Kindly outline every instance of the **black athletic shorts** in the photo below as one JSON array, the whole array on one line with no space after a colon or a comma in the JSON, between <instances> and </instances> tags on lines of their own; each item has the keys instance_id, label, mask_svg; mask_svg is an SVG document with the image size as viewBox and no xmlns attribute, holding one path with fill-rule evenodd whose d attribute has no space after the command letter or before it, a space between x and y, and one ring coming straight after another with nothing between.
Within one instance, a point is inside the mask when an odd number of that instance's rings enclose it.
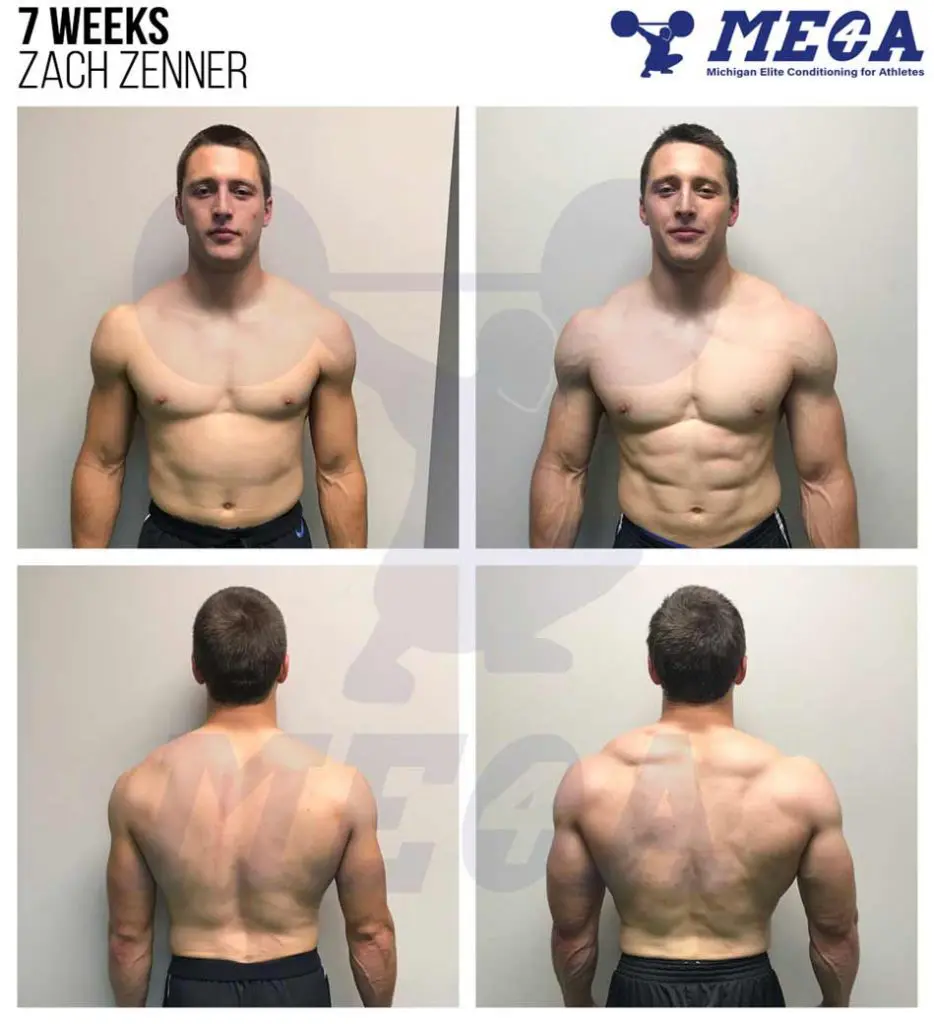
<instances>
[{"instance_id":1,"label":"black athletic shorts","mask_svg":"<svg viewBox=\"0 0 934 1024\"><path fill-rule=\"evenodd\" d=\"M300 501L276 519L250 527L240 528L223 528L193 523L170 514L151 502L138 539L138 548L222 548L226 547L261 548L312 548L312 542Z\"/></svg>"},{"instance_id":2,"label":"black athletic shorts","mask_svg":"<svg viewBox=\"0 0 934 1024\"><path fill-rule=\"evenodd\" d=\"M162 1007L331 1007L329 982L316 950L272 960L251 963L177 956L171 958L166 977Z\"/></svg>"},{"instance_id":3,"label":"black athletic shorts","mask_svg":"<svg viewBox=\"0 0 934 1024\"><path fill-rule=\"evenodd\" d=\"M772 514L737 539L723 546L723 548L792 548L786 522L780 510L776 509ZM669 540L651 532L636 524L623 514L618 521L613 548L683 548L687 546Z\"/></svg>"},{"instance_id":4,"label":"black athletic shorts","mask_svg":"<svg viewBox=\"0 0 934 1024\"><path fill-rule=\"evenodd\" d=\"M606 1007L785 1007L785 1001L779 980L772 967L767 952L756 955L712 961L684 960L636 956L622 954L610 983Z\"/></svg>"}]
</instances>

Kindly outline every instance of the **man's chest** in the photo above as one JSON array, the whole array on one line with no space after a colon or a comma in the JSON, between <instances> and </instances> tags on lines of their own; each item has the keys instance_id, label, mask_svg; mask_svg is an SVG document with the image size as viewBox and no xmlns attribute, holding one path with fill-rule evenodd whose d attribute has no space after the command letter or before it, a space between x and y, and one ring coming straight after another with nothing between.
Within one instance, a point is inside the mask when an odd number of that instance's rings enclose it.
<instances>
[{"instance_id":1,"label":"man's chest","mask_svg":"<svg viewBox=\"0 0 934 1024\"><path fill-rule=\"evenodd\" d=\"M196 417L219 413L237 413L278 420L304 416L319 373L318 361L307 336L285 325L270 324L249 329L196 329L178 326L150 330L130 361L128 373L143 418L154 421Z\"/></svg>"},{"instance_id":2,"label":"man's chest","mask_svg":"<svg viewBox=\"0 0 934 1024\"><path fill-rule=\"evenodd\" d=\"M646 431L693 419L736 430L749 429L774 420L791 383L792 367L787 348L776 340L759 340L737 330L672 336L662 332L647 332L643 335L628 334L603 345L591 364L591 382L608 416L620 430Z\"/></svg>"}]
</instances>

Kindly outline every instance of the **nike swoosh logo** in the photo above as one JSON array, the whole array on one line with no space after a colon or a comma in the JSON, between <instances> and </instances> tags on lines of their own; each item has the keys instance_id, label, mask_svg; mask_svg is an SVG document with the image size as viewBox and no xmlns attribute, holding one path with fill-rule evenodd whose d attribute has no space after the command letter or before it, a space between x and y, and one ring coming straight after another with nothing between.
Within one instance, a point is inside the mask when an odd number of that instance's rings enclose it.
<instances>
[{"instance_id":1,"label":"nike swoosh logo","mask_svg":"<svg viewBox=\"0 0 934 1024\"><path fill-rule=\"evenodd\" d=\"M305 528L305 524L303 520L300 528L294 531L296 536L300 538L304 536Z\"/></svg>"}]
</instances>

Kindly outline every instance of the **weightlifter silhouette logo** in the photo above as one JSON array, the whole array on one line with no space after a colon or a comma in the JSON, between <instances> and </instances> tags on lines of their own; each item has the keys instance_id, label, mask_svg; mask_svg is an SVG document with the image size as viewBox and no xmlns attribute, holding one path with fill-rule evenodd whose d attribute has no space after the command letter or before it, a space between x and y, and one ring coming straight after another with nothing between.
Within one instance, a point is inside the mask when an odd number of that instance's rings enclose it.
<instances>
[{"instance_id":1,"label":"weightlifter silhouette logo","mask_svg":"<svg viewBox=\"0 0 934 1024\"><path fill-rule=\"evenodd\" d=\"M672 74L675 66L682 61L684 56L671 52L671 39L690 36L695 24L692 15L685 11L675 11L666 22L641 22L633 11L622 10L615 13L611 20L611 29L616 36L626 38L640 35L649 43L649 51L641 74L642 78L649 78L653 72L664 74ZM658 28L657 32L648 31L649 27Z\"/></svg>"}]
</instances>

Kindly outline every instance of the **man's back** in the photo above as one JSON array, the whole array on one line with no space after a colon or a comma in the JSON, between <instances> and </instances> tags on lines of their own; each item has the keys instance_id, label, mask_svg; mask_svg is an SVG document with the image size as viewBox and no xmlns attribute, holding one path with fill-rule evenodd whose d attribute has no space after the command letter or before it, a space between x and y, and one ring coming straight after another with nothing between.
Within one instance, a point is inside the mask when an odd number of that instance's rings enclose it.
<instances>
[{"instance_id":1,"label":"man's back","mask_svg":"<svg viewBox=\"0 0 934 1024\"><path fill-rule=\"evenodd\" d=\"M811 802L821 799L818 788L810 793L820 770L802 759L785 757L772 746L732 728L720 726L690 732L678 726L657 724L631 732L611 742L597 755L582 763L579 829L621 916L621 951L635 955L709 959L751 955L768 949L770 919L780 898L794 880L812 832Z\"/></svg>"},{"instance_id":2,"label":"man's back","mask_svg":"<svg viewBox=\"0 0 934 1024\"><path fill-rule=\"evenodd\" d=\"M320 901L338 870L350 830L354 802L362 785L354 770L330 760L274 728L239 732L206 727L185 735L156 750L127 776L126 795L133 835L165 899L170 919L170 946L175 955L228 958L244 962L288 955L316 948Z\"/></svg>"}]
</instances>

